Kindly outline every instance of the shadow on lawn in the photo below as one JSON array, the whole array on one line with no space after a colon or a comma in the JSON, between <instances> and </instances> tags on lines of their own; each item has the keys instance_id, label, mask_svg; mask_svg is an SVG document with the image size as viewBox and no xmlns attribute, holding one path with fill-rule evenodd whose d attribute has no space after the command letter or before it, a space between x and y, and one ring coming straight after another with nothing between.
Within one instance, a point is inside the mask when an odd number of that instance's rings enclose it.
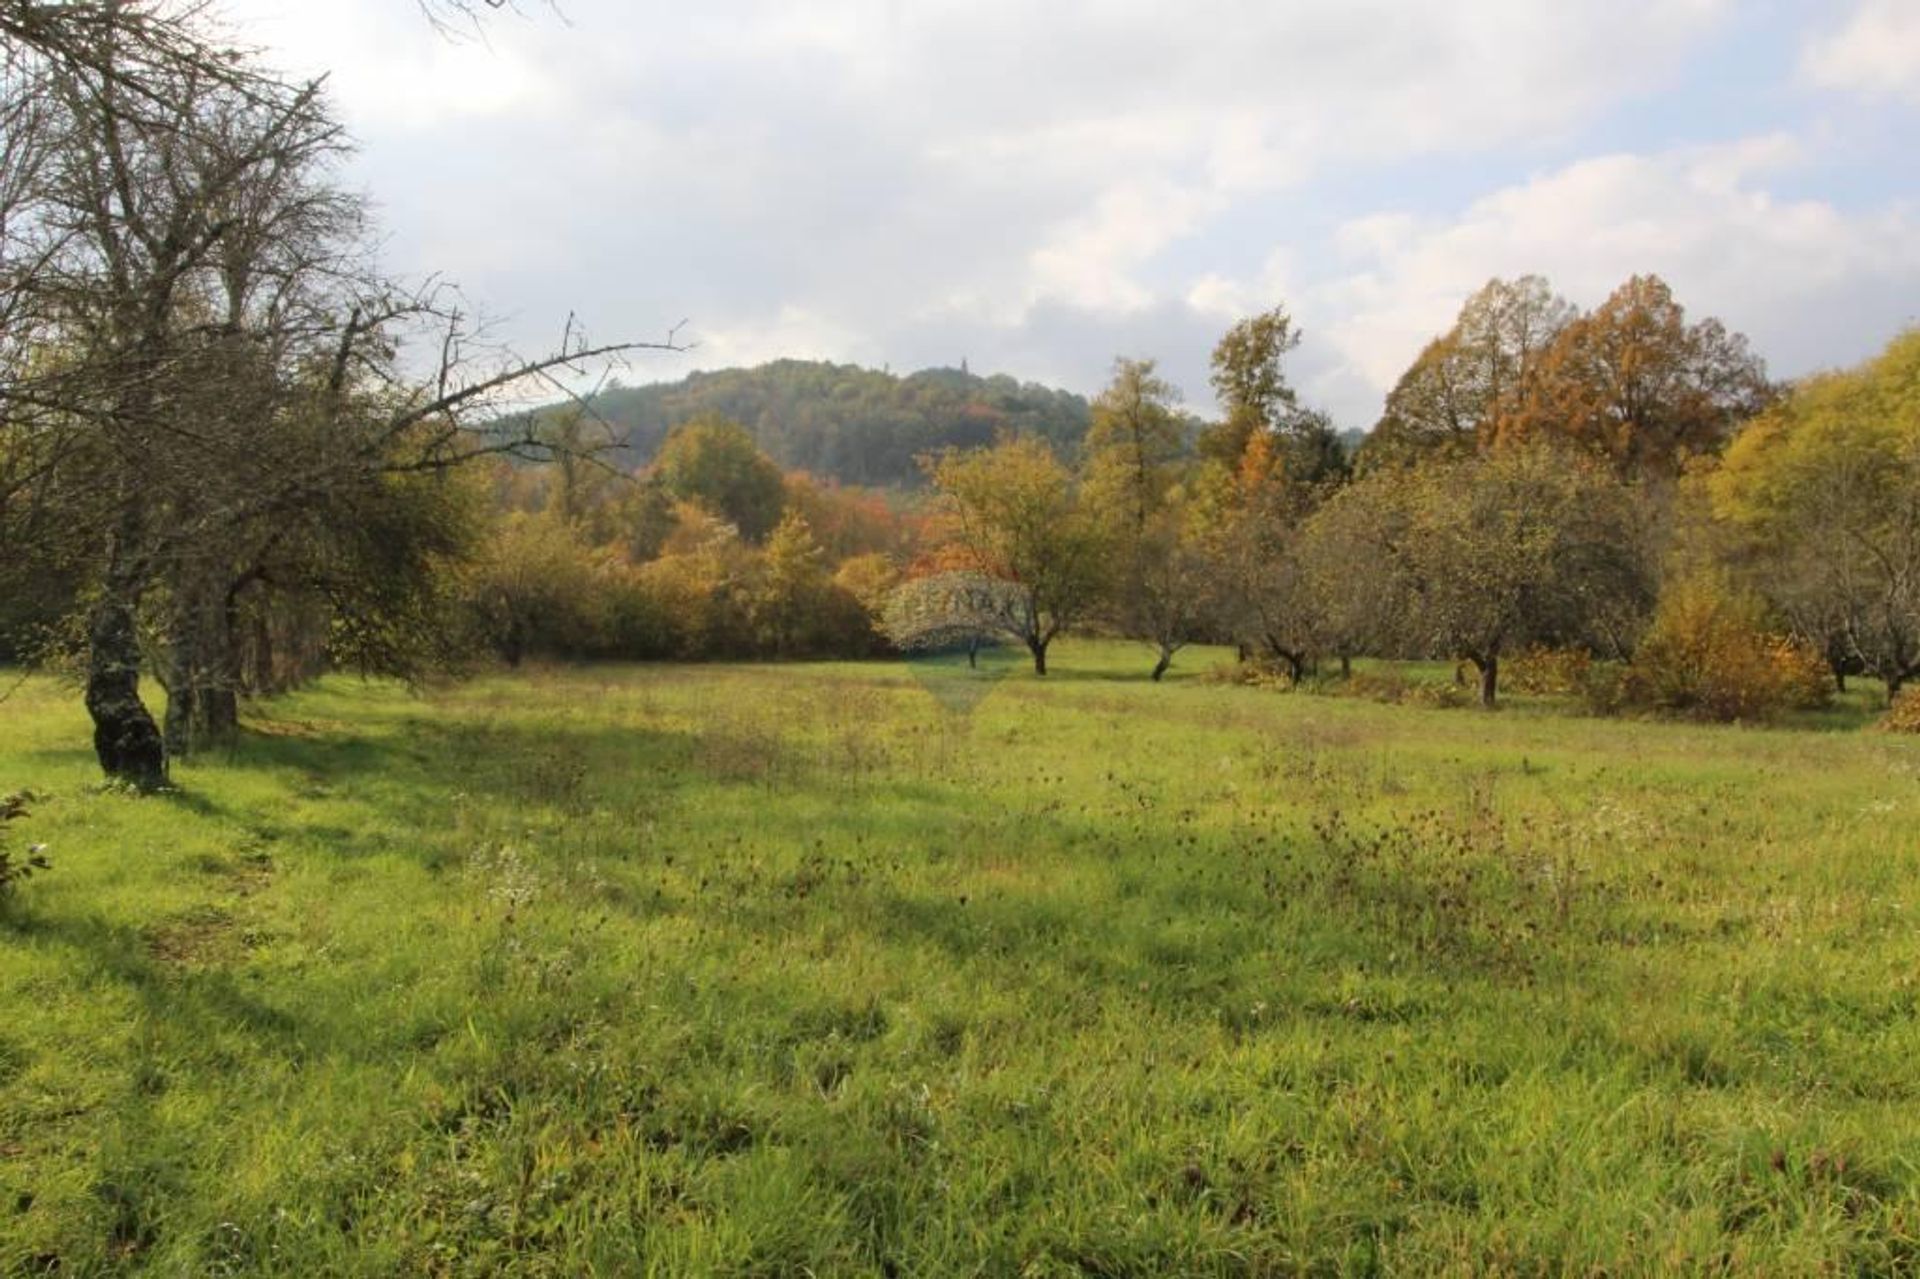
<instances>
[{"instance_id":1,"label":"shadow on lawn","mask_svg":"<svg viewBox=\"0 0 1920 1279\"><path fill-rule=\"evenodd\" d=\"M166 959L164 925L135 926L115 923L96 915L51 915L29 912L12 916L6 923L11 941L60 947L73 953L81 965L137 993L155 1029L184 1044L209 1043L223 1029L237 1030L274 1043L288 1053L311 1053L313 1043L292 1015L244 991L225 967L189 967Z\"/></svg>"}]
</instances>

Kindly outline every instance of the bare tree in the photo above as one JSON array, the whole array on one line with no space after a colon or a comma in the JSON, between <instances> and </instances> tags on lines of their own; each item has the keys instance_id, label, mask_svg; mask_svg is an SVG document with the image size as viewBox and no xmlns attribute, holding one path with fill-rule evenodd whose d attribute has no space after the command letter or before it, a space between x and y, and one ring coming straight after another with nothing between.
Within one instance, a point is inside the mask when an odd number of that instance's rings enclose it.
<instances>
[{"instance_id":1,"label":"bare tree","mask_svg":"<svg viewBox=\"0 0 1920 1279\"><path fill-rule=\"evenodd\" d=\"M194 724L231 725L234 626L240 592L291 580L320 598L353 582L351 551L376 552L357 531L405 477L443 473L481 456L551 456L528 416L501 416L516 389L566 389L593 364L654 343L592 343L570 318L554 350L529 360L493 344L448 287L405 288L381 278L365 254L364 211L330 182L330 169L347 144L316 82L283 83L222 44L197 7L122 0L56 5L13 2L0 7L7 108L24 124L6 180L0 311L17 319L0 350L0 526L30 549L55 545L85 566L91 600L83 626L87 701L103 770L143 788L166 782L168 745L140 697L143 615L162 599L174 745L189 744ZM427 548L451 546L447 529L413 526Z\"/></svg>"}]
</instances>

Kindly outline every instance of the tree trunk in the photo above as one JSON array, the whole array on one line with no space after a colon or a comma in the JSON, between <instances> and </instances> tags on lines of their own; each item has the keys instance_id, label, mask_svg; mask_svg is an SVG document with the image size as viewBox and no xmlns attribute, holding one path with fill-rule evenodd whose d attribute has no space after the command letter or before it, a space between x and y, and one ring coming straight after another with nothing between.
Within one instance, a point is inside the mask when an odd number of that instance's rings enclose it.
<instances>
[{"instance_id":1,"label":"tree trunk","mask_svg":"<svg viewBox=\"0 0 1920 1279\"><path fill-rule=\"evenodd\" d=\"M1159 683L1170 666L1173 656L1173 650L1163 644L1159 649L1158 659L1152 669L1151 676L1152 682Z\"/></svg>"},{"instance_id":2,"label":"tree trunk","mask_svg":"<svg viewBox=\"0 0 1920 1279\"><path fill-rule=\"evenodd\" d=\"M177 665L169 678L166 709L162 721L164 743L167 754L176 759L189 755L193 749L196 694L196 690L188 673Z\"/></svg>"},{"instance_id":3,"label":"tree trunk","mask_svg":"<svg viewBox=\"0 0 1920 1279\"><path fill-rule=\"evenodd\" d=\"M1283 662L1287 669L1289 686L1298 687L1305 672L1307 654L1287 649L1269 637L1267 647L1272 656Z\"/></svg>"},{"instance_id":4,"label":"tree trunk","mask_svg":"<svg viewBox=\"0 0 1920 1279\"><path fill-rule=\"evenodd\" d=\"M1499 661L1497 655L1491 655L1483 659L1474 660L1480 675L1480 689L1479 696L1480 704L1486 708L1492 708L1496 705Z\"/></svg>"},{"instance_id":5,"label":"tree trunk","mask_svg":"<svg viewBox=\"0 0 1920 1279\"><path fill-rule=\"evenodd\" d=\"M1028 646L1032 655L1036 675L1043 676L1047 675L1047 651L1050 640L1028 640Z\"/></svg>"},{"instance_id":6,"label":"tree trunk","mask_svg":"<svg viewBox=\"0 0 1920 1279\"><path fill-rule=\"evenodd\" d=\"M176 586L167 639L166 670L163 681L167 694L167 702L162 724L165 748L169 758L180 759L191 754L195 746L201 719L201 687L204 677L201 660L201 617L196 598L184 587Z\"/></svg>"},{"instance_id":7,"label":"tree trunk","mask_svg":"<svg viewBox=\"0 0 1920 1279\"><path fill-rule=\"evenodd\" d=\"M240 640L241 621L240 594L254 577L250 574L229 585L218 616L213 621L213 652L207 655L206 671L211 675L201 692L202 729L208 743L230 743L238 732L238 695L244 678Z\"/></svg>"},{"instance_id":8,"label":"tree trunk","mask_svg":"<svg viewBox=\"0 0 1920 1279\"><path fill-rule=\"evenodd\" d=\"M94 746L99 763L108 777L150 792L167 784L167 755L162 733L139 696L140 657L131 576L119 565L109 570L105 587L89 621L88 658L85 704L94 725Z\"/></svg>"},{"instance_id":9,"label":"tree trunk","mask_svg":"<svg viewBox=\"0 0 1920 1279\"><path fill-rule=\"evenodd\" d=\"M1341 676L1342 680L1350 680L1352 675L1351 654L1342 653L1340 657L1341 669Z\"/></svg>"}]
</instances>

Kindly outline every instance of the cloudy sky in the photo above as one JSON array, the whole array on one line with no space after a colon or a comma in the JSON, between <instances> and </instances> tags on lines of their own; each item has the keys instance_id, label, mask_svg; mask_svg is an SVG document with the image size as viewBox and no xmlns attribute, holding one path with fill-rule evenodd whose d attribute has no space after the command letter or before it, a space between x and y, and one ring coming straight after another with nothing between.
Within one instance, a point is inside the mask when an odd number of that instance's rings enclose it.
<instances>
[{"instance_id":1,"label":"cloudy sky","mask_svg":"<svg viewBox=\"0 0 1920 1279\"><path fill-rule=\"evenodd\" d=\"M1584 306L1634 271L1663 274L1692 312L1716 314L1751 336L1780 376L1865 358L1920 312L1920 0L1189 0L766 0L666 5L647 0L560 0L561 11L491 18L484 42L437 37L410 0L226 0L234 25L288 71L325 71L362 149L350 177L377 201L391 268L453 277L529 351L550 340L571 310L599 337L654 337L684 317L698 350L641 362L629 382L791 355L909 368L958 363L1094 391L1117 354L1153 356L1202 408L1209 346L1235 317L1283 302L1307 332L1293 375L1343 425L1369 425L1396 375L1487 277L1539 271Z\"/></svg>"}]
</instances>

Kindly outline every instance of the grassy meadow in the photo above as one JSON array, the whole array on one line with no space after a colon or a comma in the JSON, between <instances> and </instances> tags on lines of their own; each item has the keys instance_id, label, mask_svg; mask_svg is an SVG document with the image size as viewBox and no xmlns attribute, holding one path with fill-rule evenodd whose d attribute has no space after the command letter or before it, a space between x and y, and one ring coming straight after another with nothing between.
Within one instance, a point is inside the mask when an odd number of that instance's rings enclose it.
<instances>
[{"instance_id":1,"label":"grassy meadow","mask_svg":"<svg viewBox=\"0 0 1920 1279\"><path fill-rule=\"evenodd\" d=\"M1493 714L1241 689L1196 677L1219 654L1187 653L1158 687L1138 646L1061 644L1052 676L869 664L583 668L502 676L421 694L340 677L254 710L239 748L178 767L176 793L143 799L99 788L76 695L33 679L0 704L0 788L44 795L8 841L47 843L52 865L0 907L0 1274L667 1274L1912 1273L1920 1254L1920 743L1857 729L1861 704L1782 729L1716 728L1582 718L1521 699Z\"/></svg>"}]
</instances>

